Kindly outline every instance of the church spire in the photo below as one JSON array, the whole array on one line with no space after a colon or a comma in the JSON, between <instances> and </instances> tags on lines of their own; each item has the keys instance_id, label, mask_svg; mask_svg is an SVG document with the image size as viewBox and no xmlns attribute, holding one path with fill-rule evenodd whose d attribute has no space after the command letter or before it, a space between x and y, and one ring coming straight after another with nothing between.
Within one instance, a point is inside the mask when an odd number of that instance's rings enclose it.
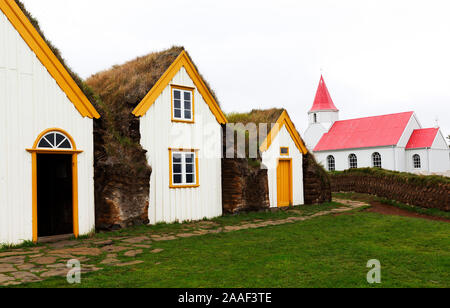
<instances>
[{"instance_id":1,"label":"church spire","mask_svg":"<svg viewBox=\"0 0 450 308\"><path fill-rule=\"evenodd\" d=\"M320 81L319 85L314 102L313 106L310 112L323 111L338 111L338 110L334 104L332 99L330 95L322 75Z\"/></svg>"}]
</instances>

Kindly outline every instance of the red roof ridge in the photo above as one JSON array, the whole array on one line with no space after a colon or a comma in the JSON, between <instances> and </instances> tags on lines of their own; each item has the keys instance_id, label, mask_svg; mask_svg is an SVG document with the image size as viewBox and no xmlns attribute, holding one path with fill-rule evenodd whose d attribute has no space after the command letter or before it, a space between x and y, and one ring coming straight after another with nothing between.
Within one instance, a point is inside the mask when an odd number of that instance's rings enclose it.
<instances>
[{"instance_id":1,"label":"red roof ridge","mask_svg":"<svg viewBox=\"0 0 450 308\"><path fill-rule=\"evenodd\" d=\"M322 75L321 76L321 77L313 105L310 111L310 112L317 111L323 111L327 110L332 111L339 111L334 104Z\"/></svg>"},{"instance_id":2,"label":"red roof ridge","mask_svg":"<svg viewBox=\"0 0 450 308\"><path fill-rule=\"evenodd\" d=\"M364 117L358 118L349 119L341 120L335 122L333 123L340 122L354 121L356 120L367 119L383 117L391 116L395 115L408 114L414 114L414 111L410 111L406 112L402 112L387 114L371 116Z\"/></svg>"}]
</instances>

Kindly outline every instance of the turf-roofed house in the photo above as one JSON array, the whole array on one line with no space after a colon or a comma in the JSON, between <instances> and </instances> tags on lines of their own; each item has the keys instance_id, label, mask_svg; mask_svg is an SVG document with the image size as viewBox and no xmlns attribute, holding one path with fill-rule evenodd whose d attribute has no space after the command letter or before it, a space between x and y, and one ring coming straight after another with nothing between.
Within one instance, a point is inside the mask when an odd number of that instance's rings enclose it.
<instances>
[{"instance_id":1,"label":"turf-roofed house","mask_svg":"<svg viewBox=\"0 0 450 308\"><path fill-rule=\"evenodd\" d=\"M93 119L100 117L88 98L90 94L76 75L66 68L58 52L44 38L37 23L24 8L20 2L12 0L0 0L0 149L2 156L0 163L0 244L17 244L27 241L37 241L46 237L71 234L76 236L91 232L95 227L94 196Z\"/></svg>"},{"instance_id":2,"label":"turf-roofed house","mask_svg":"<svg viewBox=\"0 0 450 308\"><path fill-rule=\"evenodd\" d=\"M284 110L274 125L260 148L263 164L268 170L269 195L271 207L283 207L304 204L304 189L303 158L308 152L299 134L289 116L286 110Z\"/></svg>"},{"instance_id":3,"label":"turf-roofed house","mask_svg":"<svg viewBox=\"0 0 450 308\"><path fill-rule=\"evenodd\" d=\"M199 73L187 52L181 47L174 47L164 51L152 53L95 75L88 79L88 84L98 93L106 111L100 138L108 140L98 144L104 144L99 151L104 153L100 161L117 161L114 168L120 165L130 166L121 173L124 178L129 179L130 183L120 183L120 178L116 179L117 184L111 184L111 178L100 173L108 173L110 168L98 169L99 188L102 193L97 204L97 222L105 227L117 225L121 227L139 223L180 222L220 216L222 212L221 160L222 156L222 127L227 121L213 92ZM129 189L135 189L135 194L140 197L136 200L125 200L116 196L126 194ZM109 139L121 139L116 149L108 148ZM128 175L135 174L143 179L133 188L129 188L135 180ZM151 168L151 174L139 171ZM137 149L131 154L127 154L132 147ZM113 137L109 131L115 132Z\"/></svg>"},{"instance_id":4,"label":"turf-roofed house","mask_svg":"<svg viewBox=\"0 0 450 308\"><path fill-rule=\"evenodd\" d=\"M224 207L225 211L233 213L241 211L255 210L265 208L285 207L305 204L305 180L304 165L308 170L313 169L313 175L307 179L307 183L314 182L314 186L318 186L317 190L324 191L328 189L321 189L320 184L315 185L317 169L321 167L314 162L308 159L310 156L300 136L286 110L274 108L265 110L253 110L248 113L232 113L228 115L229 122L234 124L233 132L227 128L226 133L226 157L223 163L223 171ZM239 154L238 147L231 142L235 136L246 136L246 158L242 159L244 153ZM321 192L308 188L308 204L321 202ZM251 157L254 150L254 144L257 144L258 153L257 157ZM261 135L267 132L266 136ZM314 196L310 198L312 192Z\"/></svg>"}]
</instances>

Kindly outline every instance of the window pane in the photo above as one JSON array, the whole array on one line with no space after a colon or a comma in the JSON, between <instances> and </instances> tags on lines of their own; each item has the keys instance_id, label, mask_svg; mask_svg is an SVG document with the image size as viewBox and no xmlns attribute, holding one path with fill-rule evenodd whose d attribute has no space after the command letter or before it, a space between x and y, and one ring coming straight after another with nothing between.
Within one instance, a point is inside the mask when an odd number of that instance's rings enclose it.
<instances>
[{"instance_id":1,"label":"window pane","mask_svg":"<svg viewBox=\"0 0 450 308\"><path fill-rule=\"evenodd\" d=\"M177 109L181 109L181 100L174 100L174 108Z\"/></svg>"},{"instance_id":2,"label":"window pane","mask_svg":"<svg viewBox=\"0 0 450 308\"><path fill-rule=\"evenodd\" d=\"M55 146L55 135L56 134L52 133L45 136L45 137L52 146Z\"/></svg>"},{"instance_id":3,"label":"window pane","mask_svg":"<svg viewBox=\"0 0 450 308\"><path fill-rule=\"evenodd\" d=\"M64 135L60 134L56 134L56 145L59 145L66 137Z\"/></svg>"},{"instance_id":4,"label":"window pane","mask_svg":"<svg viewBox=\"0 0 450 308\"><path fill-rule=\"evenodd\" d=\"M45 139L41 139L41 140L38 146L40 148L52 148L52 147Z\"/></svg>"},{"instance_id":5,"label":"window pane","mask_svg":"<svg viewBox=\"0 0 450 308\"><path fill-rule=\"evenodd\" d=\"M191 102L185 101L184 104L185 110L191 110Z\"/></svg>"},{"instance_id":6,"label":"window pane","mask_svg":"<svg viewBox=\"0 0 450 308\"><path fill-rule=\"evenodd\" d=\"M173 173L176 174L181 174L182 172L182 165L180 164L174 164L173 167Z\"/></svg>"},{"instance_id":7,"label":"window pane","mask_svg":"<svg viewBox=\"0 0 450 308\"><path fill-rule=\"evenodd\" d=\"M281 154L288 154L288 148L281 148Z\"/></svg>"},{"instance_id":8,"label":"window pane","mask_svg":"<svg viewBox=\"0 0 450 308\"><path fill-rule=\"evenodd\" d=\"M173 154L173 162L176 163L181 163L182 161L182 155L180 154Z\"/></svg>"},{"instance_id":9,"label":"window pane","mask_svg":"<svg viewBox=\"0 0 450 308\"><path fill-rule=\"evenodd\" d=\"M194 159L194 154L186 154L186 163L193 163Z\"/></svg>"},{"instance_id":10,"label":"window pane","mask_svg":"<svg viewBox=\"0 0 450 308\"><path fill-rule=\"evenodd\" d=\"M190 101L191 99L191 93L190 92L186 92L185 91L184 96L185 101Z\"/></svg>"},{"instance_id":11,"label":"window pane","mask_svg":"<svg viewBox=\"0 0 450 308\"><path fill-rule=\"evenodd\" d=\"M174 98L180 100L181 98L181 92L178 90L174 90Z\"/></svg>"},{"instance_id":12,"label":"window pane","mask_svg":"<svg viewBox=\"0 0 450 308\"><path fill-rule=\"evenodd\" d=\"M67 139L58 147L61 149L71 149L71 147L70 143Z\"/></svg>"},{"instance_id":13,"label":"window pane","mask_svg":"<svg viewBox=\"0 0 450 308\"><path fill-rule=\"evenodd\" d=\"M188 120L192 119L191 112L192 111L185 111L185 119L189 119Z\"/></svg>"},{"instance_id":14,"label":"window pane","mask_svg":"<svg viewBox=\"0 0 450 308\"><path fill-rule=\"evenodd\" d=\"M193 173L194 171L193 172L194 168L194 165L192 164L187 164L186 167L186 173Z\"/></svg>"},{"instance_id":15,"label":"window pane","mask_svg":"<svg viewBox=\"0 0 450 308\"><path fill-rule=\"evenodd\" d=\"M181 116L182 114L180 109L175 109L174 112L174 117L177 118L181 118Z\"/></svg>"},{"instance_id":16,"label":"window pane","mask_svg":"<svg viewBox=\"0 0 450 308\"><path fill-rule=\"evenodd\" d=\"M173 182L175 184L182 184L182 175L180 174L176 175L174 175Z\"/></svg>"},{"instance_id":17,"label":"window pane","mask_svg":"<svg viewBox=\"0 0 450 308\"><path fill-rule=\"evenodd\" d=\"M194 180L194 175L192 174L187 174L186 177L186 183L190 184L194 184L195 183Z\"/></svg>"}]
</instances>

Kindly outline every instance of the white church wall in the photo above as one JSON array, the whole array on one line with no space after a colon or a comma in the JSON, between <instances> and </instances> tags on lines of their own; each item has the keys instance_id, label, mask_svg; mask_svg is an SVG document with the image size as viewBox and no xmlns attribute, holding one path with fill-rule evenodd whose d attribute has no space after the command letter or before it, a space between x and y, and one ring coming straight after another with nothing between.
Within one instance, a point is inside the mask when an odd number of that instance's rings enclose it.
<instances>
[{"instance_id":1,"label":"white church wall","mask_svg":"<svg viewBox=\"0 0 450 308\"><path fill-rule=\"evenodd\" d=\"M415 114L412 115L410 119L397 145L400 148L405 148L409 141L414 130L422 128Z\"/></svg>"},{"instance_id":2,"label":"white church wall","mask_svg":"<svg viewBox=\"0 0 450 308\"><path fill-rule=\"evenodd\" d=\"M308 149L312 151L316 146L324 134L327 133L327 129L321 124L317 123L318 124L313 124L309 126L305 132L304 136L304 140Z\"/></svg>"},{"instance_id":3,"label":"white church wall","mask_svg":"<svg viewBox=\"0 0 450 308\"><path fill-rule=\"evenodd\" d=\"M405 151L406 155L406 171L411 173L415 173L428 172L429 170L429 151L426 149L413 149L411 150L407 150ZM421 162L421 167L419 168L415 168L413 158L416 154L420 156Z\"/></svg>"},{"instance_id":4,"label":"white church wall","mask_svg":"<svg viewBox=\"0 0 450 308\"><path fill-rule=\"evenodd\" d=\"M395 155L396 157L395 149L391 147L381 147L379 148L359 149L355 149L335 151L318 152L314 153L317 160L320 163L328 170L327 159L328 155L333 155L335 159L336 171L341 171L349 169L349 158L350 154L355 154L358 159L358 168L373 167L372 154L376 152L380 153L382 160L382 166L384 169L395 170Z\"/></svg>"},{"instance_id":5,"label":"white church wall","mask_svg":"<svg viewBox=\"0 0 450 308\"><path fill-rule=\"evenodd\" d=\"M429 171L433 173L442 173L450 170L450 151L447 149L431 149L429 150L430 156L430 169Z\"/></svg>"}]
</instances>

